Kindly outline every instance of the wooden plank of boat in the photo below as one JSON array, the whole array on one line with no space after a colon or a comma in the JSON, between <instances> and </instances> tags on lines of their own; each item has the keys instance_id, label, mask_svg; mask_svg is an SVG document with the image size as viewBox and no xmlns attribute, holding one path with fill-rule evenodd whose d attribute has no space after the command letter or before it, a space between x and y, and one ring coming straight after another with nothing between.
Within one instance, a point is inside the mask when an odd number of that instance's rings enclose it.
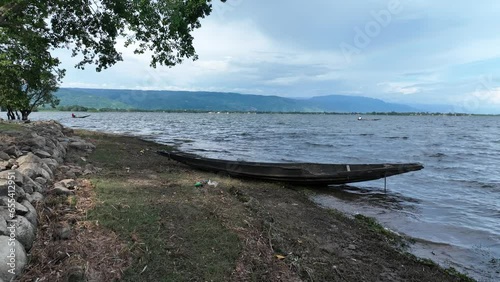
<instances>
[{"instance_id":1,"label":"wooden plank of boat","mask_svg":"<svg viewBox=\"0 0 500 282\"><path fill-rule=\"evenodd\" d=\"M163 151L158 151L159 155L163 155L192 167L207 171L218 172L224 172L232 176L248 178L256 178L264 180L284 182L293 184L308 185L328 185L352 183L373 180L417 170L423 169L423 165L419 163L413 163L393 164L389 163L379 164L331 164L309 163L267 163L224 160L200 157L202 156L175 151L171 152Z\"/></svg>"}]
</instances>

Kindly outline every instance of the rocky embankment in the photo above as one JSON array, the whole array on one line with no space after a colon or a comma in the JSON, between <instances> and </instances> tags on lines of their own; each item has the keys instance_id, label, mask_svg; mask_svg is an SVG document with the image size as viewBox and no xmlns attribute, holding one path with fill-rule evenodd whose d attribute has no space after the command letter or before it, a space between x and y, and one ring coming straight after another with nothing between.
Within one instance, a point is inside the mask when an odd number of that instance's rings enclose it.
<instances>
[{"instance_id":1,"label":"rocky embankment","mask_svg":"<svg viewBox=\"0 0 500 282\"><path fill-rule=\"evenodd\" d=\"M14 129L1 130L2 121L0 121L0 275L0 281L8 281L20 275L26 265L29 252L36 238L38 220L37 207L43 204L45 196L49 194L64 195L72 195L77 187L74 179L79 176L93 173L98 169L89 164L82 166L64 164L65 156L72 150L88 153L95 149L94 145L72 134L71 130L54 121L21 124Z\"/></svg>"}]
</instances>

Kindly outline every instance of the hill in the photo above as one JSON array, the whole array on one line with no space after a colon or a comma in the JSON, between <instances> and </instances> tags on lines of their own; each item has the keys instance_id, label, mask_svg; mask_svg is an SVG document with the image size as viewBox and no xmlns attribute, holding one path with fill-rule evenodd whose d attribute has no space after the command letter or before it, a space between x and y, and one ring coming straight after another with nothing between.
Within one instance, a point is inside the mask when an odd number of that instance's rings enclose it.
<instances>
[{"instance_id":1,"label":"hill","mask_svg":"<svg viewBox=\"0 0 500 282\"><path fill-rule=\"evenodd\" d=\"M134 108L129 105L118 100L113 99L109 99L105 97L97 96L82 89L68 89L62 88L57 91L56 95L60 100L59 106L63 107L76 105L83 106L89 108L94 108L99 109L103 108L118 109L129 109Z\"/></svg>"},{"instance_id":2,"label":"hill","mask_svg":"<svg viewBox=\"0 0 500 282\"><path fill-rule=\"evenodd\" d=\"M328 112L358 112L362 113L371 112L415 112L420 110L406 105L390 103L387 103L379 99L357 96L333 95L326 96L320 96L309 98L307 102Z\"/></svg>"},{"instance_id":3,"label":"hill","mask_svg":"<svg viewBox=\"0 0 500 282\"><path fill-rule=\"evenodd\" d=\"M420 110L406 105L387 103L382 100L358 96L333 95L299 99L288 98L276 96L269 96L233 93L213 92L193 92L187 91L143 90L94 89L72 88L62 88L55 94L61 101L60 106L76 105L99 109L103 108L120 109L161 110L189 110L212 111L248 111L271 112L357 112L361 113L370 112L414 112Z\"/></svg>"}]
</instances>

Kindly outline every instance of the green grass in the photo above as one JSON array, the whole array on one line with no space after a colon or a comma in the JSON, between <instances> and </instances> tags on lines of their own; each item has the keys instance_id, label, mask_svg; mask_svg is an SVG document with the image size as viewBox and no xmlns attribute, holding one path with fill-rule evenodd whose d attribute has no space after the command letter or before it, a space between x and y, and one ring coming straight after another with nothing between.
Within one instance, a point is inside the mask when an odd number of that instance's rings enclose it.
<instances>
[{"instance_id":1,"label":"green grass","mask_svg":"<svg viewBox=\"0 0 500 282\"><path fill-rule=\"evenodd\" d=\"M365 225L371 230L375 232L383 235L388 241L390 243L402 249L408 247L408 245L404 238L388 229L384 227L374 218L370 217L360 214L356 214L354 217L357 221Z\"/></svg>"},{"instance_id":2,"label":"green grass","mask_svg":"<svg viewBox=\"0 0 500 282\"><path fill-rule=\"evenodd\" d=\"M123 241L128 243L133 256L133 264L124 274L123 281L191 281L195 280L212 281L227 281L235 267L242 249L238 235L227 227L213 212L214 206L201 195L195 192L193 180L182 178L177 173L168 173L167 158L159 157L155 152L160 149L168 149L168 147L140 140L83 131L78 134L97 144L96 150L88 157L88 161L105 169L102 173L91 180L95 186L97 205L88 215L90 220L98 221L100 225L117 233Z\"/></svg>"},{"instance_id":3,"label":"green grass","mask_svg":"<svg viewBox=\"0 0 500 282\"><path fill-rule=\"evenodd\" d=\"M382 225L378 223L376 219L361 214L357 214L353 217L360 222L364 223L366 225L372 230L379 233L386 234L393 233L383 227Z\"/></svg>"},{"instance_id":4,"label":"green grass","mask_svg":"<svg viewBox=\"0 0 500 282\"><path fill-rule=\"evenodd\" d=\"M205 281L226 281L234 268L241 249L239 240L236 234L225 228L218 219L213 217L209 210L191 203L173 200L170 194L166 195L163 187L136 186L119 179L93 179L97 189L98 200L102 202L89 214L89 219L98 221L102 225L115 231L123 238L132 242L137 239L130 247L135 256L133 266L125 272L124 281L186 281L197 280L201 278Z\"/></svg>"},{"instance_id":5,"label":"green grass","mask_svg":"<svg viewBox=\"0 0 500 282\"><path fill-rule=\"evenodd\" d=\"M454 268L452 267L450 267L444 270L451 275L452 275L458 278L462 281L467 282L476 282L476 280L469 277L465 274L461 273Z\"/></svg>"},{"instance_id":6,"label":"green grass","mask_svg":"<svg viewBox=\"0 0 500 282\"><path fill-rule=\"evenodd\" d=\"M22 125L14 123L8 123L0 122L0 131L19 131L24 129L24 127Z\"/></svg>"},{"instance_id":7,"label":"green grass","mask_svg":"<svg viewBox=\"0 0 500 282\"><path fill-rule=\"evenodd\" d=\"M89 140L94 142L98 141L99 145L93 153L91 159L95 162L105 164L106 168L113 170L118 168L122 168L127 166L129 162L124 162L126 161L125 157L130 153L122 146L117 146L116 142L115 138L111 137L104 138L101 134L97 133L95 134L90 133L85 136ZM78 134L81 136L80 131ZM119 139L118 136L116 139Z\"/></svg>"}]
</instances>

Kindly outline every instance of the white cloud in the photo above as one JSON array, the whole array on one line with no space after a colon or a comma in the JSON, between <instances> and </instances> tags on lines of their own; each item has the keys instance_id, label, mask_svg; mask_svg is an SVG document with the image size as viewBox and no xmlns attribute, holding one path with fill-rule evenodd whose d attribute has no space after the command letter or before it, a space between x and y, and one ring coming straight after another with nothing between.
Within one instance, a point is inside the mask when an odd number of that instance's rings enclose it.
<instances>
[{"instance_id":1,"label":"white cloud","mask_svg":"<svg viewBox=\"0 0 500 282\"><path fill-rule=\"evenodd\" d=\"M83 87L147 89L227 91L235 92L305 97L315 95L342 93L408 102L427 100L431 97L435 103L459 102L466 97L478 102L482 108L485 104L500 106L500 81L492 81L487 88L492 90L471 93L475 85L475 78L484 74L500 77L500 71L497 67L500 60L500 41L494 35L500 24L496 19L499 4L477 5L466 2L436 1L425 0L402 3L403 9L383 31L362 52L354 62L348 63L338 47L340 42L349 42L353 40L353 27L362 27L373 18L372 13L385 8L390 0L374 0L362 4L355 2L340 5L338 1L313 1L306 3L294 1L278 0L263 4L258 1L234 0L224 4L216 0L214 14L202 20L202 27L193 33L195 47L199 56L199 61L186 60L183 64L170 68L160 66L154 70L149 67L150 54L135 55L132 48L125 49L121 40L117 49L123 53L124 61L100 73L96 73L91 65L84 71L72 69L77 60L70 57L70 52L58 51L67 71L62 87ZM278 6L281 12L275 13Z\"/></svg>"},{"instance_id":2,"label":"white cloud","mask_svg":"<svg viewBox=\"0 0 500 282\"><path fill-rule=\"evenodd\" d=\"M264 84L271 85L286 86L295 84L305 79L303 76L293 76L285 77L286 76L282 77L275 78L271 80L265 81Z\"/></svg>"},{"instance_id":3,"label":"white cloud","mask_svg":"<svg viewBox=\"0 0 500 282\"><path fill-rule=\"evenodd\" d=\"M415 83L397 82L382 82L384 83L380 83L377 85L382 87L384 92L389 93L393 93L406 95L413 94L420 92L420 89L413 84Z\"/></svg>"},{"instance_id":4,"label":"white cloud","mask_svg":"<svg viewBox=\"0 0 500 282\"><path fill-rule=\"evenodd\" d=\"M197 61L186 60L181 64L171 68L159 66L155 69L149 68L150 53L139 55L133 53L133 46L126 48L119 42L118 49L123 55L124 61L106 71L110 87L140 89L196 89L220 91L233 91L234 87L228 87L228 81L244 86L246 84L259 84L279 86L292 85L304 80L311 81L325 81L338 78L338 72L334 71L331 66L338 67L345 62L343 58L336 50L312 52L289 45L284 45L277 40L268 36L257 28L252 21L246 20L227 22L219 22L212 20L208 20L202 23L202 28L194 32L194 45L199 56ZM75 85L76 80L82 80L81 71L78 76L71 70L63 86ZM302 69L302 73L290 73L286 68ZM95 77L99 75L85 70L85 77ZM262 91L256 87L254 91L246 91L249 93ZM98 85L94 81L81 83Z\"/></svg>"},{"instance_id":5,"label":"white cloud","mask_svg":"<svg viewBox=\"0 0 500 282\"><path fill-rule=\"evenodd\" d=\"M495 88L480 90L478 90L474 92L467 95L470 99L476 99L480 102L485 103L499 104L500 106L500 86Z\"/></svg>"}]
</instances>

